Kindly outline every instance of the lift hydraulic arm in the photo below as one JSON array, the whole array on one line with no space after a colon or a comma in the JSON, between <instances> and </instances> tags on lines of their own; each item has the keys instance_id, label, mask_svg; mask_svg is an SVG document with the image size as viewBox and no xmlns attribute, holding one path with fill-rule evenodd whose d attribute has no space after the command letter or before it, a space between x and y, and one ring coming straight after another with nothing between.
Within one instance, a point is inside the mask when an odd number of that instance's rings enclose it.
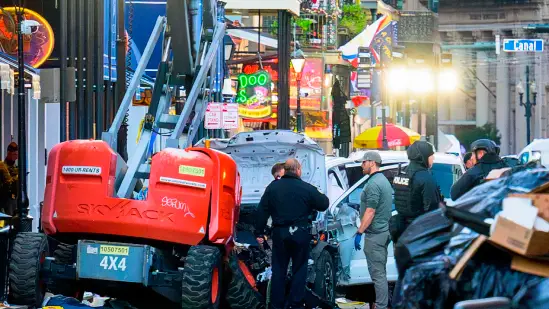
<instances>
[{"instance_id":1,"label":"lift hydraulic arm","mask_svg":"<svg viewBox=\"0 0 549 309\"><path fill-rule=\"evenodd\" d=\"M223 8L214 0L201 1L197 0L167 0L167 17L158 17L154 28L112 124L108 131L103 133L102 138L112 149L116 150L118 132L122 124L155 47L162 34L163 36L162 56L153 90L152 100L145 118L142 132L135 151L131 155L125 168L120 168L117 172L117 197L130 198L139 179L148 179L150 172L150 165L148 164L149 150L154 143L160 129L174 129L165 146L173 148L186 147L190 146L203 119L207 102L213 83L216 70L217 59L222 56L221 50L225 33L225 23L218 21L217 15ZM186 86L186 100L183 109L179 115L169 115L169 109L174 95L182 85ZM186 139L182 139L183 130L189 121L191 122ZM200 6L196 3L202 3L202 11L196 11ZM192 22L188 15L192 11ZM123 162L117 166L124 166Z\"/></svg>"}]
</instances>

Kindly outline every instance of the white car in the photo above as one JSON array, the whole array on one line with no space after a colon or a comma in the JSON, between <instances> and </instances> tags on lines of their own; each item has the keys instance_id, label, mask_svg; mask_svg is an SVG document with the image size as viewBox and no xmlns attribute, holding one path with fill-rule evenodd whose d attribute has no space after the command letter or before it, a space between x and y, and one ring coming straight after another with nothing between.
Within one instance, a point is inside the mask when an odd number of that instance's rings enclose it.
<instances>
[{"instance_id":1,"label":"white car","mask_svg":"<svg viewBox=\"0 0 549 309\"><path fill-rule=\"evenodd\" d=\"M450 189L454 182L458 180L465 171L462 161L455 155L440 153L435 153L435 159L432 171L444 196L449 196ZM354 251L350 263L350 278L337 284L345 286L371 284L372 282L367 266L367 262L364 254L361 249L360 251ZM391 183L394 177L398 172L400 168L406 167L409 163L406 152L402 151L379 151L382 158L382 166L381 170ZM344 204L353 204L354 208L360 205L360 194L368 176L363 176L356 182L341 196L330 205L329 211L332 217L337 221L339 208ZM356 163L346 163L346 170L351 179L353 174L362 173L361 162L365 151L352 153L348 158ZM397 280L398 274L393 253L393 244L391 243L388 250L387 277L390 282ZM358 226L354 226L352 230L340 234L342 238L346 238L355 233ZM397 214L396 213L393 202L393 215ZM343 265L347 264L342 260Z\"/></svg>"},{"instance_id":2,"label":"white car","mask_svg":"<svg viewBox=\"0 0 549 309\"><path fill-rule=\"evenodd\" d=\"M287 131L253 131L239 134L230 139L210 140L210 148L227 153L237 162L243 190L240 220L252 224L255 218L253 214L267 185L272 181L271 168L275 163L283 162L290 157L297 158L302 164L302 179L314 185L330 198L330 208L327 212L319 214L315 223L316 230L320 233L327 232L330 227L327 223L332 214L337 213L337 208L343 203L355 202L360 203L359 198L366 177L362 174L361 163L363 153L354 153L348 158L325 156L321 148L312 140L303 135ZM335 297L336 278L338 241L336 237L328 237L328 242L319 241L311 253L312 268L314 276L309 277L309 281L318 295L333 301ZM449 192L451 185L465 171L459 157L443 154L435 154L435 177L440 178L442 192ZM351 263L351 281L337 283L341 285L359 285L372 283L363 252L359 251L355 253ZM404 168L408 162L406 152L382 151L383 169L390 175L398 170L399 165ZM389 281L394 281L398 278L391 244L389 250L389 257L387 267ZM203 146L204 140L197 144Z\"/></svg>"},{"instance_id":3,"label":"white car","mask_svg":"<svg viewBox=\"0 0 549 309\"><path fill-rule=\"evenodd\" d=\"M528 145L519 153L518 158L520 164L525 164L529 162L536 161L540 161L541 165L545 166L549 166L549 139L536 139Z\"/></svg>"}]
</instances>

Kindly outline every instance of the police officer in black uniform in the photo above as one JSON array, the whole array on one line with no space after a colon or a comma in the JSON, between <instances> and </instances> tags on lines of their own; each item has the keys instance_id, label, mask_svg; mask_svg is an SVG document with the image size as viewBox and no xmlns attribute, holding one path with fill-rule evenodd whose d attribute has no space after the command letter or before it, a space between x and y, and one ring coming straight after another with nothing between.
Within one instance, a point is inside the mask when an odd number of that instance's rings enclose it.
<instances>
[{"instance_id":1,"label":"police officer in black uniform","mask_svg":"<svg viewBox=\"0 0 549 309\"><path fill-rule=\"evenodd\" d=\"M473 154L476 158L477 164L466 172L451 188L451 196L452 200L456 200L478 185L482 183L488 174L494 169L498 169L508 167L508 166L499 156L499 148L494 141L487 139L480 139L472 143L471 147Z\"/></svg>"},{"instance_id":2,"label":"police officer in black uniform","mask_svg":"<svg viewBox=\"0 0 549 309\"><path fill-rule=\"evenodd\" d=\"M434 177L429 170L434 162L434 148L432 144L424 141L417 141L408 148L407 153L410 164L394 178L393 183L395 194L395 206L398 214L390 219L390 226L391 238L395 244L401 235L412 222L414 219L427 212L437 209L442 197Z\"/></svg>"},{"instance_id":3,"label":"police officer in black uniform","mask_svg":"<svg viewBox=\"0 0 549 309\"><path fill-rule=\"evenodd\" d=\"M271 308L279 309L286 308L304 308L305 289L311 238L310 232L311 228L311 217L314 211L325 211L329 206L329 199L317 190L317 188L301 180L301 164L295 159L290 159L285 162L284 167L285 172L281 179L274 181L267 187L258 207L258 225L256 226L257 236L261 237L264 232L268 217L272 216L272 239L273 243L272 254ZM285 292L287 271L290 259L292 260L292 280L290 294L287 298Z\"/></svg>"}]
</instances>

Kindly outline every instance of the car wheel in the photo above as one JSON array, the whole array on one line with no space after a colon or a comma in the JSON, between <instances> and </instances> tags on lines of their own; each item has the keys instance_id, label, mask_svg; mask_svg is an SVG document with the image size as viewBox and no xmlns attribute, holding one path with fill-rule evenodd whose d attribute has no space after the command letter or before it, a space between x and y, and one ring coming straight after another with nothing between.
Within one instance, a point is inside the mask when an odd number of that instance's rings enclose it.
<instances>
[{"instance_id":1,"label":"car wheel","mask_svg":"<svg viewBox=\"0 0 549 309\"><path fill-rule=\"evenodd\" d=\"M319 257L315 263L315 272L314 292L322 298L330 302L335 302L335 290L336 282L335 278L336 272L335 264L331 255L327 250L323 250Z\"/></svg>"}]
</instances>

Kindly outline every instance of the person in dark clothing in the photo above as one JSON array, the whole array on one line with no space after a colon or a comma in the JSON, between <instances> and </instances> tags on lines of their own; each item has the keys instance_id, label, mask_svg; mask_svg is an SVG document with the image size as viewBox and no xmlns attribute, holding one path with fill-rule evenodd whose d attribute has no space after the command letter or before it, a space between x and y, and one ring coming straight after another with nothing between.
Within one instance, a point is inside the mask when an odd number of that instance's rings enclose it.
<instances>
[{"instance_id":1,"label":"person in dark clothing","mask_svg":"<svg viewBox=\"0 0 549 309\"><path fill-rule=\"evenodd\" d=\"M471 148L477 162L475 166L467 171L452 187L450 192L452 200L457 200L476 186L482 183L488 174L494 169L499 169L508 167L506 163L499 157L499 147L491 140L485 139L481 139L472 143Z\"/></svg>"},{"instance_id":2,"label":"person in dark clothing","mask_svg":"<svg viewBox=\"0 0 549 309\"><path fill-rule=\"evenodd\" d=\"M284 174L284 163L277 163L275 164L274 164L271 170L271 173L275 180L277 180L281 178Z\"/></svg>"},{"instance_id":3,"label":"person in dark clothing","mask_svg":"<svg viewBox=\"0 0 549 309\"><path fill-rule=\"evenodd\" d=\"M442 198L439 188L434 177L429 170L432 166L434 161L434 148L432 144L424 141L417 141L408 148L407 155L410 162L409 166L399 173L393 180L393 185L395 192L395 206L398 214L390 219L390 229L392 241L396 243L401 235L412 222L413 220L427 212L437 209Z\"/></svg>"},{"instance_id":4,"label":"person in dark clothing","mask_svg":"<svg viewBox=\"0 0 549 309\"><path fill-rule=\"evenodd\" d=\"M464 155L464 159L463 159L466 170L468 170L475 166L476 164L476 158L473 154L472 152L469 152Z\"/></svg>"},{"instance_id":5,"label":"person in dark clothing","mask_svg":"<svg viewBox=\"0 0 549 309\"><path fill-rule=\"evenodd\" d=\"M258 209L258 222L256 227L257 237L261 237L264 233L268 218L272 216L272 270L271 293L271 308L279 309L286 308L303 308L311 237L310 233L311 225L311 216L314 211L325 211L329 206L329 199L317 190L317 188L301 180L301 167L297 159L288 159L284 165L285 174L281 179L271 182L262 197ZM291 258L292 262L292 278L290 295L286 297L285 293L287 270Z\"/></svg>"},{"instance_id":6,"label":"person in dark clothing","mask_svg":"<svg viewBox=\"0 0 549 309\"><path fill-rule=\"evenodd\" d=\"M18 146L14 141L8 145L6 157L4 161L0 161L0 212L13 216L16 216L16 200L18 180L18 169L16 162L18 159Z\"/></svg>"}]
</instances>

